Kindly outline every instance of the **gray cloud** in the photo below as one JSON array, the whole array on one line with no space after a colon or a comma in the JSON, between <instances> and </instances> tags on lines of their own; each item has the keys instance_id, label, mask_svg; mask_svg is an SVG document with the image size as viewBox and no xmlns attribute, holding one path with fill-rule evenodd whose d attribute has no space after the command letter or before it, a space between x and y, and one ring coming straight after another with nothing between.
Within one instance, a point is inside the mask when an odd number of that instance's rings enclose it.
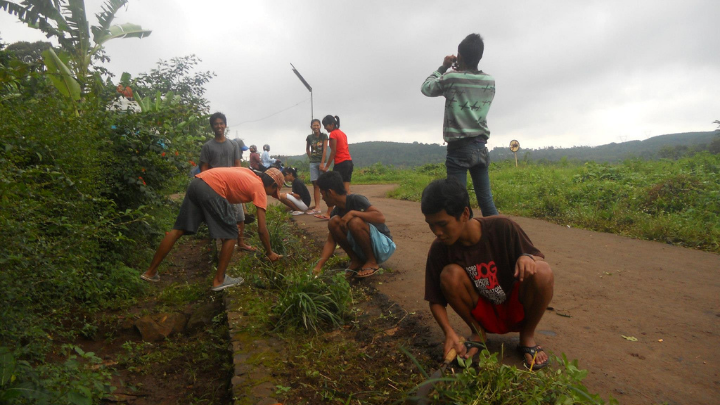
<instances>
[{"instance_id":1,"label":"gray cloud","mask_svg":"<svg viewBox=\"0 0 720 405\"><path fill-rule=\"evenodd\" d=\"M712 121L720 118L716 100L720 87L720 38L713 18L720 13L720 3L711 0L678 2L574 1L512 3L467 1L449 4L413 1L380 2L312 1L307 2L145 1L136 0L118 14L117 22L134 22L154 31L150 37L140 40L115 40L106 47L112 61L108 66L114 73L150 71L157 60L194 53L204 60L201 69L215 71L218 76L209 84L207 95L213 109L226 112L232 132L250 143L273 145L273 152L293 154L302 153L310 119L309 101L259 122L247 122L267 116L308 98L308 92L292 73L289 63L293 63L313 86L315 116L339 115L350 142L377 140L441 143L442 100L422 97L419 86L468 33L479 32L486 39L486 51L480 67L496 78L498 91L488 118L491 131L490 146L506 145L514 137L529 147L592 145L665 133L713 129ZM0 15L1 36L7 43L26 38L34 31L13 22L12 16ZM97 12L101 3L87 0L90 12Z\"/></svg>"}]
</instances>

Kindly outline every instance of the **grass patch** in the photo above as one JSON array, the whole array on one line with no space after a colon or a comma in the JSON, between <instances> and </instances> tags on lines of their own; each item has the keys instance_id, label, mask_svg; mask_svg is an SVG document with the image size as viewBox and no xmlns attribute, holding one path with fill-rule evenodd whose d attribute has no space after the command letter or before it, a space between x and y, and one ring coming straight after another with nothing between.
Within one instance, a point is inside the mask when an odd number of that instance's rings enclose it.
<instances>
[{"instance_id":1,"label":"grass patch","mask_svg":"<svg viewBox=\"0 0 720 405\"><path fill-rule=\"evenodd\" d=\"M319 328L325 325L333 327L338 327L342 325L347 314L352 298L350 292L350 286L343 274L339 273L330 276L326 274L316 277L308 273L291 275L286 281L288 287L283 290L273 311L277 318L275 329L300 328L317 332Z\"/></svg>"},{"instance_id":2,"label":"grass patch","mask_svg":"<svg viewBox=\"0 0 720 405\"><path fill-rule=\"evenodd\" d=\"M517 168L513 162L507 161L491 164L490 175L495 204L501 213L543 219L560 224L661 242L713 252L720 253L720 155L701 153L675 161L666 160L654 161L630 160L616 164L601 164L590 162L583 164L563 162L544 164L524 162ZM389 193L389 197L420 202L422 190L431 180L447 177L443 164L421 166L415 170L398 171L400 186ZM477 207L476 198L469 182L469 193L472 206Z\"/></svg>"},{"instance_id":3,"label":"grass patch","mask_svg":"<svg viewBox=\"0 0 720 405\"><path fill-rule=\"evenodd\" d=\"M207 286L202 283L190 283L186 282L174 283L165 287L158 293L158 301L166 306L182 306L182 305L194 303L202 299L207 293Z\"/></svg>"}]
</instances>

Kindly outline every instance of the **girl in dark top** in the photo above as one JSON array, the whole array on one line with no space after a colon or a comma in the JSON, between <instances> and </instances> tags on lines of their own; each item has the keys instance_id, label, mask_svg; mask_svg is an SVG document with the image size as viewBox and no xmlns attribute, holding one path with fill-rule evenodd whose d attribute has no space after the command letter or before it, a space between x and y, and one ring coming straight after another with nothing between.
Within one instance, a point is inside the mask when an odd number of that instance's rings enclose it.
<instances>
[{"instance_id":1,"label":"girl in dark top","mask_svg":"<svg viewBox=\"0 0 720 405\"><path fill-rule=\"evenodd\" d=\"M303 181L298 178L296 168L288 167L282 171L286 182L292 183L292 191L289 193L279 193L279 200L292 210L292 215L300 215L306 213L308 210L308 206L312 200L309 192Z\"/></svg>"}]
</instances>

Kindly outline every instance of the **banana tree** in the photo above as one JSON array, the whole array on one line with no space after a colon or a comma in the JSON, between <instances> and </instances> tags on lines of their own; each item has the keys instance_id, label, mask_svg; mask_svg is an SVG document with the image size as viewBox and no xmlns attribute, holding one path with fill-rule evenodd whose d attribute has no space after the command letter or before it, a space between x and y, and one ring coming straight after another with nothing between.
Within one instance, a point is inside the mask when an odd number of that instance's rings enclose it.
<instances>
[{"instance_id":1,"label":"banana tree","mask_svg":"<svg viewBox=\"0 0 720 405\"><path fill-rule=\"evenodd\" d=\"M90 26L86 13L84 0L25 0L21 2L0 0L0 8L13 15L33 28L39 29L49 38L56 38L59 45L59 51L48 50L44 55L44 61L51 76L56 77L52 81L62 94L74 99L77 94L73 89L80 88L80 94L86 94L92 79L91 67L94 59L108 60L103 54L103 46L107 41L117 38L142 38L150 35L152 31L143 29L138 25L129 23L117 25L111 25L116 13L129 0L107 0L102 7L102 12L96 14L98 25Z\"/></svg>"}]
</instances>

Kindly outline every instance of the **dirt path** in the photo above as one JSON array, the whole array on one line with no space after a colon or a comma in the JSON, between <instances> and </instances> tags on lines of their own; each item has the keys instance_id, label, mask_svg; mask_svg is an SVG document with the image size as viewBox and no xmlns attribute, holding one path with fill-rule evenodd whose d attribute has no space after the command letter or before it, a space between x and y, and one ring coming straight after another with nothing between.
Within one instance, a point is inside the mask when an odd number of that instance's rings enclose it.
<instances>
[{"instance_id":1,"label":"dirt path","mask_svg":"<svg viewBox=\"0 0 720 405\"><path fill-rule=\"evenodd\" d=\"M565 353L569 359L579 359L579 366L590 373L585 381L590 391L615 397L623 404L720 404L720 362L715 360L720 341L720 255L617 236L565 227L534 219L511 217L523 227L534 243L546 256L555 273L555 295L551 305L555 311L548 311L539 326L539 340L545 349L558 355ZM423 300L426 253L434 237L425 224L418 203L383 198L393 185L353 186L352 191L366 196L383 212L398 247L396 253L385 265L394 270L367 280L409 312L417 312L428 325L438 343L444 339ZM324 241L327 234L326 222L304 215L295 218L300 226ZM517 334L491 336L490 350L499 350L502 342L507 352L517 344ZM456 315L452 321L458 332L468 335L467 328ZM506 352L506 363L520 365L519 356ZM626 340L621 336L636 337L637 341Z\"/></svg>"}]
</instances>

